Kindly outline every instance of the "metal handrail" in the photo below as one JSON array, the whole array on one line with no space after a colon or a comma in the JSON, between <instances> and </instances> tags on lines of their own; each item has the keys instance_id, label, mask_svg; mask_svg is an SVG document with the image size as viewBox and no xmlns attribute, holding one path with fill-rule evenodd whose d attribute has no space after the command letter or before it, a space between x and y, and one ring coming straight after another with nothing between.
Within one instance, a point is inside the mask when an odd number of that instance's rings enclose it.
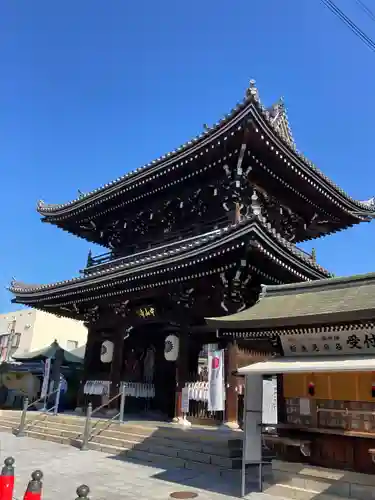
<instances>
[{"instance_id":1,"label":"metal handrail","mask_svg":"<svg viewBox=\"0 0 375 500\"><path fill-rule=\"evenodd\" d=\"M115 400L122 395L122 392L120 392L114 396L105 403L104 403L100 406L96 408L91 412L91 416L92 416L96 413L102 409L106 407Z\"/></svg>"},{"instance_id":2,"label":"metal handrail","mask_svg":"<svg viewBox=\"0 0 375 500\"><path fill-rule=\"evenodd\" d=\"M123 384L121 391L105 403L101 405L93 410L92 408L92 404L90 401L87 407L85 424L82 439L81 450L87 450L89 441L93 436L93 430L91 426L91 419L93 415L102 409L106 407L111 403L120 397L121 397L120 407L120 411L118 412L109 419L105 420L109 423L113 421L118 418L120 423L122 423L124 418L125 398L125 387ZM95 425L95 426L104 418L98 420Z\"/></svg>"},{"instance_id":3,"label":"metal handrail","mask_svg":"<svg viewBox=\"0 0 375 500\"><path fill-rule=\"evenodd\" d=\"M35 400L28 404L26 408L23 408L27 410L28 409L32 406L39 402L41 402L45 400L46 399L46 395ZM54 391L48 394L48 396L50 396L58 392L59 390L59 388ZM28 397L26 396L24 400L25 402L25 399L28 403Z\"/></svg>"},{"instance_id":4,"label":"metal handrail","mask_svg":"<svg viewBox=\"0 0 375 500\"><path fill-rule=\"evenodd\" d=\"M54 391L45 396L41 397L29 404L27 395L24 399L24 402L21 417L20 424L16 433L17 436L24 436L24 431L26 424L27 410L36 403L42 401L46 401L46 397L50 397L51 395L56 394L55 402L54 406L49 409L44 408L41 414L42 416L52 411L54 411L56 415L60 399L61 388L61 384L60 382L58 388ZM38 420L37 417L34 422Z\"/></svg>"}]
</instances>

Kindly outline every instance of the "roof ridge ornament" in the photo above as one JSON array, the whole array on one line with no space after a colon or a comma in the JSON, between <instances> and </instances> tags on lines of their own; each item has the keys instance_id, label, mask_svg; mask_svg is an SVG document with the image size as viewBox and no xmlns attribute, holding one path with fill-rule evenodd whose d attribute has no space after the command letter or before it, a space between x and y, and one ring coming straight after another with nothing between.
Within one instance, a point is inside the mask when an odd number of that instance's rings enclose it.
<instances>
[{"instance_id":1,"label":"roof ridge ornament","mask_svg":"<svg viewBox=\"0 0 375 500\"><path fill-rule=\"evenodd\" d=\"M258 101L259 99L259 94L258 90L256 86L256 82L254 79L250 79L249 83L249 87L246 90L246 98L255 97Z\"/></svg>"},{"instance_id":2,"label":"roof ridge ornament","mask_svg":"<svg viewBox=\"0 0 375 500\"><path fill-rule=\"evenodd\" d=\"M251 197L251 209L254 215L259 217L260 216L262 211L261 208L262 208L257 193L255 188Z\"/></svg>"},{"instance_id":3,"label":"roof ridge ornament","mask_svg":"<svg viewBox=\"0 0 375 500\"><path fill-rule=\"evenodd\" d=\"M372 208L375 208L375 196L373 196L367 200L361 201L360 202L364 205L368 206Z\"/></svg>"}]
</instances>

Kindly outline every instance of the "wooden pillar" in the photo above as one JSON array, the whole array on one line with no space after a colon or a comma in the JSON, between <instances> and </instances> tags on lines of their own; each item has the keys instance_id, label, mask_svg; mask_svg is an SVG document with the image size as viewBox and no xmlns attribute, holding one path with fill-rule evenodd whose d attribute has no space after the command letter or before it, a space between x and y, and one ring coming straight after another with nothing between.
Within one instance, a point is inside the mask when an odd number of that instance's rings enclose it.
<instances>
[{"instance_id":1,"label":"wooden pillar","mask_svg":"<svg viewBox=\"0 0 375 500\"><path fill-rule=\"evenodd\" d=\"M93 353L96 340L96 332L91 325L87 325L88 331L83 367L83 371L77 396L77 408L82 408L84 403L84 387L87 380L90 380L90 373L92 365L93 357Z\"/></svg>"},{"instance_id":2,"label":"wooden pillar","mask_svg":"<svg viewBox=\"0 0 375 500\"><path fill-rule=\"evenodd\" d=\"M239 428L238 419L238 393L237 388L238 378L233 374L237 369L237 345L235 341L231 341L227 346L225 360L226 361L225 366L226 394L225 409L225 413L224 417L225 421L225 425L233 429Z\"/></svg>"},{"instance_id":3,"label":"wooden pillar","mask_svg":"<svg viewBox=\"0 0 375 500\"><path fill-rule=\"evenodd\" d=\"M120 390L121 380L123 369L124 336L123 334L125 328L119 328L114 331L114 336L112 340L114 344L113 358L112 358L110 378L111 383L110 390L110 399L117 395ZM117 408L119 405L120 399L118 398L108 406L111 408Z\"/></svg>"},{"instance_id":4,"label":"wooden pillar","mask_svg":"<svg viewBox=\"0 0 375 500\"><path fill-rule=\"evenodd\" d=\"M286 423L286 406L285 402L284 393L283 375L277 375L277 411L278 423Z\"/></svg>"},{"instance_id":5,"label":"wooden pillar","mask_svg":"<svg viewBox=\"0 0 375 500\"><path fill-rule=\"evenodd\" d=\"M174 421L178 421L182 419L183 416L181 410L182 389L185 387L185 383L188 381L189 369L189 332L185 330L180 332L179 339L179 354L178 358L176 362L176 382L175 405L175 414Z\"/></svg>"}]
</instances>

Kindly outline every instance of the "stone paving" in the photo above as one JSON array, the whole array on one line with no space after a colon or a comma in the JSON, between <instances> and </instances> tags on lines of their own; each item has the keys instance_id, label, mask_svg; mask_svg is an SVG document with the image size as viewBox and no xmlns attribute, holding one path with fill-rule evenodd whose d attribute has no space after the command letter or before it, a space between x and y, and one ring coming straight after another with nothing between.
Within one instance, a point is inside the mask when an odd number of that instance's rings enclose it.
<instances>
[{"instance_id":1,"label":"stone paving","mask_svg":"<svg viewBox=\"0 0 375 500\"><path fill-rule=\"evenodd\" d=\"M22 499L31 472L36 469L40 469L44 472L43 489L43 500L75 500L76 496L75 489L82 483L89 485L91 491L89 496L91 500L117 500L168 499L171 492L187 490L198 493L198 500L227 500L234 499L238 485L234 485L224 481L218 477L193 471L181 469L167 470L118 459L100 452L90 451L83 451L67 446L50 442L37 440L26 437L18 438L10 434L0 432L0 450L1 462L8 456L14 456L16 463L16 472L15 499ZM258 493L249 493L248 498L252 500L277 500L277 497Z\"/></svg>"}]
</instances>

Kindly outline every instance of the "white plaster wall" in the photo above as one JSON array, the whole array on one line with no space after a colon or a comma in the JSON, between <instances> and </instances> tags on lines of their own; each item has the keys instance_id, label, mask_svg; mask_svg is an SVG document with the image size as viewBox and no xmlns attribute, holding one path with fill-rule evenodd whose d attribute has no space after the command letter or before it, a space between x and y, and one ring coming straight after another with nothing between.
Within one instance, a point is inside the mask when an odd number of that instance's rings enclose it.
<instances>
[{"instance_id":1,"label":"white plaster wall","mask_svg":"<svg viewBox=\"0 0 375 500\"><path fill-rule=\"evenodd\" d=\"M0 314L0 334L7 332L7 327L15 318L15 333L20 333L20 343L16 354L21 354L43 348L49 346L56 339L62 348L66 349L69 348L68 341L77 341L77 348L87 343L87 329L82 322L66 318L61 318L49 313L33 309L25 309L4 314Z\"/></svg>"},{"instance_id":2,"label":"white plaster wall","mask_svg":"<svg viewBox=\"0 0 375 500\"><path fill-rule=\"evenodd\" d=\"M15 319L16 320L15 327L15 333L20 333L20 343L17 352L22 353L30 351L34 334L34 328L36 317L37 310L32 309L25 309L17 311L0 315L1 333L6 333L6 326L10 323Z\"/></svg>"},{"instance_id":3,"label":"white plaster wall","mask_svg":"<svg viewBox=\"0 0 375 500\"><path fill-rule=\"evenodd\" d=\"M30 350L36 350L50 345L55 339L63 349L68 349L68 341L77 341L77 348L85 344L87 340L87 329L82 322L66 318L61 318L49 313L41 311L36 311L36 316Z\"/></svg>"}]
</instances>

